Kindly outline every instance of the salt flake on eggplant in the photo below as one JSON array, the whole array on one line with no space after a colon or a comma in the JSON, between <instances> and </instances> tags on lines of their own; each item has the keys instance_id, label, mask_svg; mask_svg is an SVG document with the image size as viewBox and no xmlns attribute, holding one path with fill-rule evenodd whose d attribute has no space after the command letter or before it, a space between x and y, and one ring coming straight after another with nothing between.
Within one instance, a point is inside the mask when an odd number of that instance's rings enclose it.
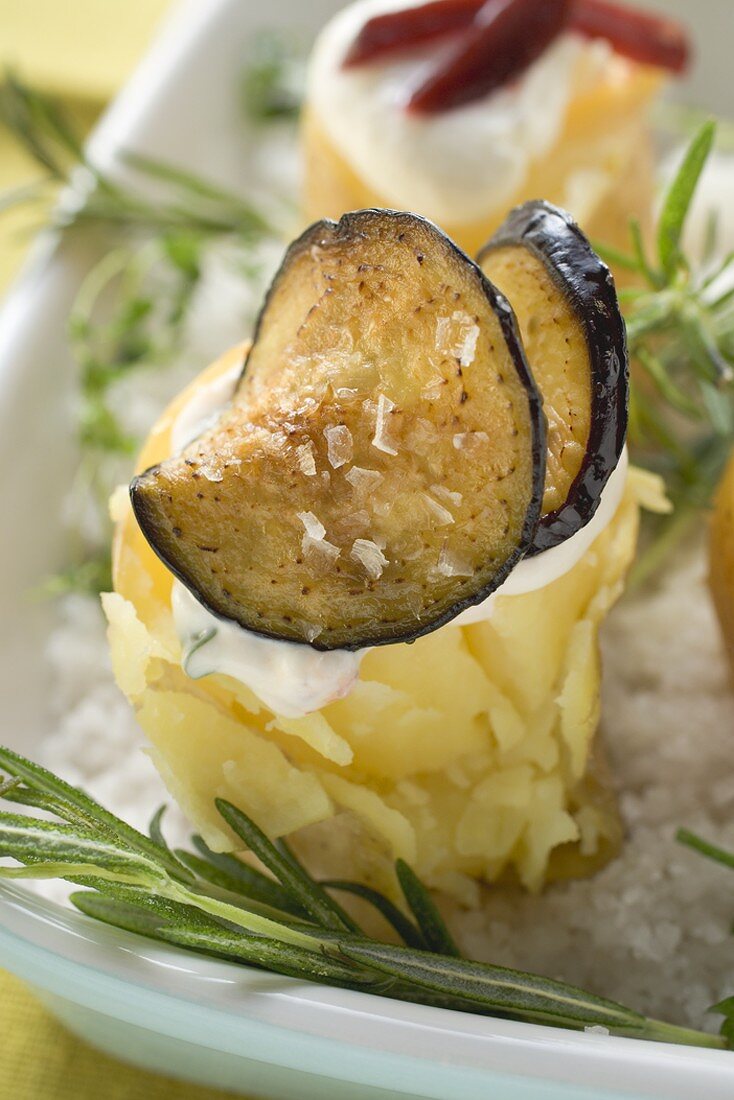
<instances>
[{"instance_id":1,"label":"salt flake on eggplant","mask_svg":"<svg viewBox=\"0 0 734 1100\"><path fill-rule=\"evenodd\" d=\"M291 246L266 298L243 373L229 405L188 449L137 476L130 489L136 521L155 552L208 611L255 633L328 651L410 641L439 627L492 593L528 550L539 519L544 478L545 432L540 404L511 310L477 266L432 224L412 214L368 209L314 225ZM427 420L425 388L436 381L436 334L439 318L450 318L454 359L473 362L468 372L448 361ZM194 459L222 470L217 485L195 477L186 462ZM457 450L453 438L468 432L474 446ZM486 472L498 468L510 471L500 487ZM448 529L452 531L450 559L443 550ZM205 547L217 546L216 570Z\"/></svg>"}]
</instances>

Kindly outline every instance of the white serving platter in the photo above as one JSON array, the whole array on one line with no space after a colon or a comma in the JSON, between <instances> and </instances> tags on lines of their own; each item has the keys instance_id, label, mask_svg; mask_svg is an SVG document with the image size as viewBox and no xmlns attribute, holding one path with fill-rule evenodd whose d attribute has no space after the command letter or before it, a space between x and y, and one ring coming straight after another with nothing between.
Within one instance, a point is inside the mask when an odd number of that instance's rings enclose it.
<instances>
[{"instance_id":1,"label":"white serving platter","mask_svg":"<svg viewBox=\"0 0 734 1100\"><path fill-rule=\"evenodd\" d=\"M431 1097L440 1100L652 1100L688 1100L697 1093L716 1100L734 1096L734 1055L559 1030L450 1012L297 982L198 957L101 926L17 887L0 889L0 964L26 980L69 1028L102 1049L143 1067L246 1094L290 1100L348 1100ZM74 368L67 350L64 321L89 258L68 242L43 240L0 314L0 505L5 521L0 547L0 603L3 619L0 695L4 720L1 741L33 757L48 729L43 645L53 610L27 595L63 559L65 539L57 508L74 468L71 396ZM100 125L91 143L91 155L108 173L121 173L119 150L132 148L181 165L243 190L248 180L248 137L233 94L249 37L262 26L300 26L312 33L339 4L331 0L271 0L265 9L250 0L190 0L175 10L147 58ZM731 0L702 0L697 18L702 41L712 40L712 52L693 78L696 98L731 109L716 88L727 89L721 28L731 17ZM690 11L683 0L669 7Z\"/></svg>"}]
</instances>

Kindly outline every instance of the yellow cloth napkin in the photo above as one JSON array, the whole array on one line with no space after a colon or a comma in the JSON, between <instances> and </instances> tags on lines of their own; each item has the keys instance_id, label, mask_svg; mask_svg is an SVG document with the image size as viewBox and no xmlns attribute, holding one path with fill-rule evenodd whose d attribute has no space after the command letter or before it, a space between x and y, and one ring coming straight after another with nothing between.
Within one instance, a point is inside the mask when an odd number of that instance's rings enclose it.
<instances>
[{"instance_id":1,"label":"yellow cloth napkin","mask_svg":"<svg viewBox=\"0 0 734 1100\"><path fill-rule=\"evenodd\" d=\"M34 86L74 103L75 115L90 124L101 108L124 82L148 43L170 0L0 0L0 74L9 67ZM0 219L0 294L7 287L22 261L31 232L38 228L38 211L22 210L1 214ZM29 182L40 175L39 169L21 152L0 125L0 193Z\"/></svg>"},{"instance_id":2,"label":"yellow cloth napkin","mask_svg":"<svg viewBox=\"0 0 734 1100\"><path fill-rule=\"evenodd\" d=\"M7 974L0 972L0 1034L2 1038L2 1054L0 1060L0 1095L5 1100L232 1100L231 1094L184 1084L122 1065L90 1048L63 1029L41 1006L19 981Z\"/></svg>"},{"instance_id":3,"label":"yellow cloth napkin","mask_svg":"<svg viewBox=\"0 0 734 1100\"><path fill-rule=\"evenodd\" d=\"M26 81L73 103L75 116L89 125L128 75L149 40L169 0L0 0L0 67L12 66ZM221 1091L187 1085L124 1066L90 1048L68 1033L13 976L0 971L0 1096L5 1100L136 1100L224 1100ZM22 261L31 231L37 227L38 212L18 211L0 217L0 294ZM5 131L0 126L0 192L32 181L40 173L30 160L23 155Z\"/></svg>"}]
</instances>

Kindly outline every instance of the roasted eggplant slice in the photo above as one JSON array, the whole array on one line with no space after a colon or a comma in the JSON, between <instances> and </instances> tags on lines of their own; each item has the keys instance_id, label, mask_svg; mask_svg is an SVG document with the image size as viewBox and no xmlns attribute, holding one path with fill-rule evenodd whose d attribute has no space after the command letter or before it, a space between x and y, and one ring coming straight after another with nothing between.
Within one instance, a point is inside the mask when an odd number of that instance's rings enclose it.
<instances>
[{"instance_id":1,"label":"roasted eggplant slice","mask_svg":"<svg viewBox=\"0 0 734 1100\"><path fill-rule=\"evenodd\" d=\"M216 424L180 454L136 477L130 491L142 532L168 567L214 614L268 637L306 643L323 650L410 641L432 630L493 592L528 548L539 518L544 485L545 433L540 401L527 366L512 312L476 266L432 224L411 214L368 209L314 225L290 248L266 300L238 390Z\"/></svg>"},{"instance_id":2,"label":"roasted eggplant slice","mask_svg":"<svg viewBox=\"0 0 734 1100\"><path fill-rule=\"evenodd\" d=\"M481 252L478 260L485 274L507 296L517 316L527 357L544 401L548 448L543 513L534 541L533 552L538 552L564 541L589 522L596 511L603 488L617 464L624 445L627 425L628 369L625 332L612 275L569 214L545 202L530 202L515 209Z\"/></svg>"}]
</instances>

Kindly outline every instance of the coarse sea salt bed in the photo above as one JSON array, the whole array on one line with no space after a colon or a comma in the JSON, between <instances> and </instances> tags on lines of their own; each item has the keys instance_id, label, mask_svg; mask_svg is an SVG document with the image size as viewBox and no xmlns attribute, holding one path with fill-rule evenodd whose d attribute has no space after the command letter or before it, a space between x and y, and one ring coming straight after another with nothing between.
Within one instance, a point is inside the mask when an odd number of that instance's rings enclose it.
<instances>
[{"instance_id":1,"label":"coarse sea salt bed","mask_svg":"<svg viewBox=\"0 0 734 1100\"><path fill-rule=\"evenodd\" d=\"M552 886L540 897L494 888L485 890L477 910L444 907L452 927L469 955L562 978L656 1016L700 1027L707 1008L734 990L734 874L677 845L673 834L683 824L722 844L734 847L734 698L706 586L703 550L699 548L683 555L651 591L624 599L612 614L605 632L604 734L628 833L621 855L594 878ZM61 602L61 619L47 646L54 682L55 733L46 741L44 763L87 790L131 823L144 828L154 809L168 797L144 750L143 741L129 707L112 681L101 613L93 600L76 595ZM171 823L175 838L186 833L174 810Z\"/></svg>"}]
</instances>

